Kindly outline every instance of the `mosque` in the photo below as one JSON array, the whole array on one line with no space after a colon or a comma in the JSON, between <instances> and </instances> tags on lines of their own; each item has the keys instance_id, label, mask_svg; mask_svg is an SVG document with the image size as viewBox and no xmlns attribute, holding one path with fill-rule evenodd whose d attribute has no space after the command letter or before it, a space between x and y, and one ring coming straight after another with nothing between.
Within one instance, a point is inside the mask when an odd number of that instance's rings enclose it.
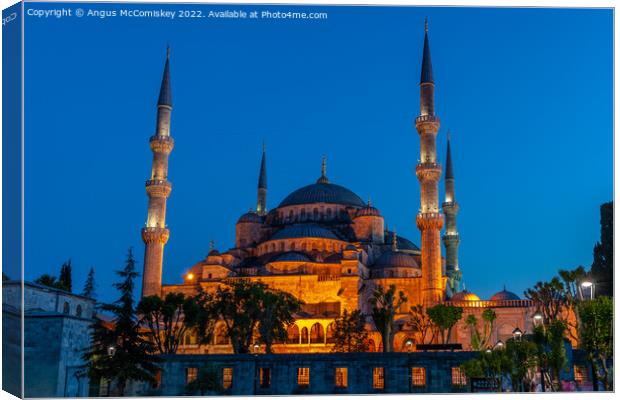
<instances>
[{"instance_id":1,"label":"mosque","mask_svg":"<svg viewBox=\"0 0 620 400\"><path fill-rule=\"evenodd\" d=\"M475 314L480 322L483 310L490 308L496 312L497 318L491 337L492 343L512 337L514 331L531 331L532 303L504 289L485 301L463 288L458 256L460 238L457 228L458 205L450 144L448 139L445 170L437 161L436 139L441 125L434 108L434 85L427 23L425 25L420 84L420 112L414 123L420 139L420 160L415 169L421 192L416 224L421 233L420 246L388 229L380 210L347 188L329 180L324 158L319 178L292 192L270 210L267 205L267 161L264 147L258 180L256 209L240 216L236 224L235 247L221 252L212 248L206 258L191 266L182 283L162 285L163 252L170 233L166 224L166 205L172 186L168 179L168 158L175 145L170 133L172 102L169 61L171 54L167 54L157 108L156 134L149 139L153 157L151 178L146 182L148 213L142 236L145 246L142 296L163 295L172 292L195 293L199 287L206 291L213 291L223 283L238 279L260 280L272 287L292 294L305 303L290 328L287 343L276 344L273 349L277 353L329 352L331 348L333 323L343 312L359 309L368 315L370 311L368 301L375 287L394 285L408 297L396 318L399 326L394 345L395 351L411 351L413 344L419 343L418 334L408 321L410 307L421 304L426 307L444 303L464 307L463 318L453 330L450 342L461 343L464 349L470 349L470 331L464 322L468 315ZM193 336L184 337L181 353L228 353L232 351L223 325L217 325L213 343L199 346ZM369 351L381 351L380 336L369 319L367 325L370 334ZM439 203L439 185L443 173L445 200ZM440 250L443 242L445 258Z\"/></svg>"}]
</instances>

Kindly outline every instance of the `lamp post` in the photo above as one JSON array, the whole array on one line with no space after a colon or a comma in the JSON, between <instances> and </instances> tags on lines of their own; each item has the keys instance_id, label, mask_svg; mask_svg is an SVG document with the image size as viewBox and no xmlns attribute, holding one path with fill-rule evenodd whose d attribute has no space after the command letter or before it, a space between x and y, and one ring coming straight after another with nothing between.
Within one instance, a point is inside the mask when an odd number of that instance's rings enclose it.
<instances>
[{"instance_id":1,"label":"lamp post","mask_svg":"<svg viewBox=\"0 0 620 400\"><path fill-rule=\"evenodd\" d=\"M407 352L411 352L411 351L413 344L413 340L411 339L407 339L405 343L407 350Z\"/></svg>"},{"instance_id":2,"label":"lamp post","mask_svg":"<svg viewBox=\"0 0 620 400\"><path fill-rule=\"evenodd\" d=\"M499 350L503 349L504 345L503 341L499 340L498 340L494 347L494 348Z\"/></svg>"},{"instance_id":3,"label":"lamp post","mask_svg":"<svg viewBox=\"0 0 620 400\"><path fill-rule=\"evenodd\" d=\"M592 281L588 280L586 280L581 283L581 287L584 289L589 289L590 296L590 300L592 300L594 297L594 291L595 285Z\"/></svg>"},{"instance_id":4,"label":"lamp post","mask_svg":"<svg viewBox=\"0 0 620 400\"><path fill-rule=\"evenodd\" d=\"M521 337L522 339L523 332L517 327L513 330L512 335L513 333L513 337L516 341L520 341Z\"/></svg>"},{"instance_id":5,"label":"lamp post","mask_svg":"<svg viewBox=\"0 0 620 400\"><path fill-rule=\"evenodd\" d=\"M107 348L107 355L111 357L115 355L116 350L115 346L111 345Z\"/></svg>"},{"instance_id":6,"label":"lamp post","mask_svg":"<svg viewBox=\"0 0 620 400\"><path fill-rule=\"evenodd\" d=\"M532 318L533 318L534 325L537 326L543 322L543 315L539 312L541 311L536 311Z\"/></svg>"}]
</instances>

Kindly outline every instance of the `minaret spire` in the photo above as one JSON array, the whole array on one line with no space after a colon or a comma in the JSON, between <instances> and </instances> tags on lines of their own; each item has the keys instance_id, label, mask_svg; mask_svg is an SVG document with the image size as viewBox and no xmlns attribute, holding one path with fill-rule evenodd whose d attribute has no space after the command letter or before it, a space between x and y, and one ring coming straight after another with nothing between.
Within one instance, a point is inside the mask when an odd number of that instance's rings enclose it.
<instances>
[{"instance_id":1,"label":"minaret spire","mask_svg":"<svg viewBox=\"0 0 620 400\"><path fill-rule=\"evenodd\" d=\"M420 183L421 192L419 213L416 218L416 223L421 232L422 242L422 298L424 307L432 306L442 301L444 296L444 286L442 276L441 248L440 231L443 225L443 216L439 209L438 184L442 171L441 165L437 162L436 139L440 123L439 118L435 117L434 102L434 84L428 35L428 22L425 20L425 28L420 85L420 115L415 119L416 128L420 137L420 161L416 167L416 175Z\"/></svg>"},{"instance_id":2,"label":"minaret spire","mask_svg":"<svg viewBox=\"0 0 620 400\"><path fill-rule=\"evenodd\" d=\"M172 102L169 61L170 57L170 51L168 47L160 91L157 106L157 117L156 132L150 139L150 146L153 153L152 169L150 179L146 181L146 190L148 197L148 209L146 225L142 230L142 238L145 244L145 251L142 290L142 296L161 295L161 284L163 264L163 251L169 237L169 231L166 226L166 203L171 191L171 183L167 180L168 174L168 161L169 155L173 148L174 142L170 135L170 125L172 106Z\"/></svg>"},{"instance_id":3,"label":"minaret spire","mask_svg":"<svg viewBox=\"0 0 620 400\"><path fill-rule=\"evenodd\" d=\"M263 217L267 212L266 198L267 194L267 182L266 159L266 146L263 142L262 151L262 155L259 176L258 182L257 201L256 212Z\"/></svg>"},{"instance_id":4,"label":"minaret spire","mask_svg":"<svg viewBox=\"0 0 620 400\"><path fill-rule=\"evenodd\" d=\"M455 183L451 153L450 133L448 133L446 156L446 170L444 183L445 193L445 200L442 206L445 217L445 233L443 237L443 241L446 252L446 273L448 276L448 283L452 292L455 293L459 291L461 279L461 273L459 269L458 256L458 249L460 241L460 237L457 228L457 216L459 209L455 194Z\"/></svg>"}]
</instances>

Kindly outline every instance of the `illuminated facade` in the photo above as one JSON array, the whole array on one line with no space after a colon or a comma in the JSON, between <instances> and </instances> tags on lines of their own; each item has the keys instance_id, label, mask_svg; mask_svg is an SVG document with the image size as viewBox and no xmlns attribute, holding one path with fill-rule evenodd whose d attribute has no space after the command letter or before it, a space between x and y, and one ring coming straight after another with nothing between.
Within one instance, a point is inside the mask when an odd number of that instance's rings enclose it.
<instances>
[{"instance_id":1,"label":"illuminated facade","mask_svg":"<svg viewBox=\"0 0 620 400\"><path fill-rule=\"evenodd\" d=\"M163 247L170 235L165 224L166 201L172 185L167 181L168 156L173 146L170 131L171 96L169 62L167 56L158 107L157 134L150 139L153 155L152 177L147 183L149 202L147 224L142 233L146 248L142 296L175 292L194 294L199 287L208 292L215 291L220 284L237 279L256 280L292 294L304 302L303 308L290 328L288 342L274 345L274 352L326 352L330 350L332 323L344 310L370 312L369 299L375 287L394 285L408 297L397 318L399 328L394 345L395 351L409 351L405 343L419 343L417 333L408 323L410 307L416 305L430 306L446 301L464 307L464 318L454 330L452 340L469 347L469 335L463 321L468 314L480 315L485 308L495 308L498 318L491 340L507 339L514 329L529 330L532 311L529 302L507 291L500 292L485 302L461 288L461 273L458 262L459 237L456 221L458 209L454 188L455 182L449 144L447 150L445 182L445 200L439 209L439 187L443 166L438 163L436 143L440 122L435 114L434 88L428 30L426 25L420 84L420 112L414 123L420 138L420 161L416 167L416 175L420 183L421 199L416 223L421 232L421 247L387 229L381 211L348 189L328 180L326 160L323 159L321 174L317 180L292 192L271 210L267 208L267 177L265 148L260 163L256 210L243 214L236 223L235 247L223 252L212 249L207 257L191 267L182 284L161 285ZM223 324L217 326L212 344L199 346L191 335L184 339L181 353L223 353L231 351ZM370 351L381 349L381 339L369 318L367 327L371 333ZM445 217L445 261L441 255L441 232Z\"/></svg>"}]
</instances>

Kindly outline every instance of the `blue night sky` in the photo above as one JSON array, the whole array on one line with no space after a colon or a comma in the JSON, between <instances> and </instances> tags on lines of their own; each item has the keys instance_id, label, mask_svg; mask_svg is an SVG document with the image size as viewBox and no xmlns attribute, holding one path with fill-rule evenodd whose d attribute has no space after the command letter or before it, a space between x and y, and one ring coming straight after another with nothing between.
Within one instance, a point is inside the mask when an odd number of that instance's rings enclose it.
<instances>
[{"instance_id":1,"label":"blue night sky","mask_svg":"<svg viewBox=\"0 0 620 400\"><path fill-rule=\"evenodd\" d=\"M170 158L169 180L174 184L166 219L172 233L164 255L164 283L180 282L184 272L207 254L211 238L220 252L234 245L235 220L255 204L261 142L268 143L268 207L274 207L291 191L318 179L322 154L327 154L329 180L347 187L380 209L390 228L419 244L420 235L414 221L419 205L419 185L413 170L419 155L419 139L412 120L419 114L419 83L424 17L428 15L436 94L436 111L442 122L438 140L441 163L445 159L446 131L451 129L461 239L460 262L466 288L486 298L504 286L520 295L538 280L550 279L558 269L591 264L593 244L599 239L599 205L613 198L612 10L268 6L272 10L328 11L328 20L149 19L123 18L26 18L26 280L47 273L57 274L62 261L73 259L75 288L80 291L89 267L95 267L100 301L116 299L114 270L122 268L128 247L133 245L141 271L144 247L139 233L146 219L145 181L150 175L152 154L147 143L155 128L156 103L167 43L172 46L171 66L174 104L172 131L176 144ZM262 6L170 6L165 9L262 10ZM88 4L83 8L110 9L134 6ZM60 8L31 2L26 8Z\"/></svg>"}]
</instances>

